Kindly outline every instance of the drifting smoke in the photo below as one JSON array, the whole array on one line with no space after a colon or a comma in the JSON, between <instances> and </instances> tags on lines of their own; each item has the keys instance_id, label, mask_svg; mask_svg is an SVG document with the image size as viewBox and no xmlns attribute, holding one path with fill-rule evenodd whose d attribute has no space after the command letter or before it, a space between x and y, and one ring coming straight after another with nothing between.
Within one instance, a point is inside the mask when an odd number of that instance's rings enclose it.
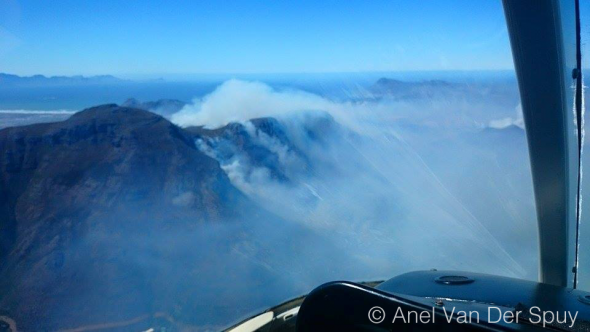
<instances>
[{"instance_id":1,"label":"drifting smoke","mask_svg":"<svg viewBox=\"0 0 590 332\"><path fill-rule=\"evenodd\" d=\"M500 119L493 120L489 122L488 127L494 129L503 129L507 128L511 126L515 126L519 128L524 129L524 120L520 103L516 109L516 117L507 117Z\"/></svg>"},{"instance_id":2,"label":"drifting smoke","mask_svg":"<svg viewBox=\"0 0 590 332\"><path fill-rule=\"evenodd\" d=\"M173 121L184 126L194 125L215 128L222 126L230 122L244 121L265 116L289 113L296 111L314 110L332 108L332 104L327 100L315 95L298 91L282 92L277 92L263 83L231 80L223 84L211 94L204 97L202 101L186 107L172 117Z\"/></svg>"},{"instance_id":3,"label":"drifting smoke","mask_svg":"<svg viewBox=\"0 0 590 332\"><path fill-rule=\"evenodd\" d=\"M451 99L443 95L430 99L360 98L350 95L348 100L335 101L316 94L293 90L277 90L263 83L232 80L221 85L218 89L172 116L172 120L182 126L203 126L207 128L219 128L231 123L240 123L240 143L246 137L250 145L250 151L230 136L198 138L197 146L208 155L218 160L234 185L258 204L275 214L334 240L342 251L340 255L353 257L363 264L348 279L369 279L386 278L409 270L433 268L462 269L529 278L536 278L537 262L530 260L536 249L536 235L531 233L535 223L531 183L524 136L508 132L497 135L481 129L484 122L497 129L522 122L508 117L518 100L514 100L511 108L499 108L495 97L476 98L455 93ZM282 140L267 133L250 120L265 117L277 119L277 126L286 138ZM264 159L272 162L259 163L262 149Z\"/></svg>"},{"instance_id":4,"label":"drifting smoke","mask_svg":"<svg viewBox=\"0 0 590 332\"><path fill-rule=\"evenodd\" d=\"M187 105L179 112L172 115L172 121L183 127L192 126L203 126L211 129L220 127L232 122L245 122L251 119L263 117L271 117L282 118L286 116L294 116L311 111L319 111L329 113L339 124L364 135L380 135L384 124L416 124L428 128L460 129L480 128L487 124L494 125L500 116L511 118L514 106L510 107L515 95L501 91L494 93L487 92L488 88L460 93L440 94L436 96L422 96L412 99L391 98L387 95L377 95L369 90L344 91L338 100L332 100L316 94L292 89L277 90L261 82L251 82L232 79L220 85L214 92ZM517 107L516 125L522 124L522 111Z\"/></svg>"}]
</instances>

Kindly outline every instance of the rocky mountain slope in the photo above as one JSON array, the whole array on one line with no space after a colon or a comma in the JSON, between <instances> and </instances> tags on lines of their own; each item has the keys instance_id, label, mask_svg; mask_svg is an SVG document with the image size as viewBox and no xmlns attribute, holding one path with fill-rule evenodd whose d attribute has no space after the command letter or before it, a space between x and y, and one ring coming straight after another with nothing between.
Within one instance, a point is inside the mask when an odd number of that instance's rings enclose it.
<instances>
[{"instance_id":1,"label":"rocky mountain slope","mask_svg":"<svg viewBox=\"0 0 590 332\"><path fill-rule=\"evenodd\" d=\"M165 261L164 256L182 251L175 249L176 241L199 241L199 237L187 237L206 225L218 223L237 223L258 218L260 214L230 182L215 160L198 151L191 136L160 116L141 110L110 105L104 105L82 111L62 122L7 128L0 131L0 285L0 310L9 314L23 330L51 330L72 327L115 317L126 318L149 312L156 298L163 307L170 308L170 296L181 290L166 285L166 278L153 276L178 272L152 265L146 267L138 266L144 260ZM235 243L233 234L227 234L227 245ZM172 267L188 267L179 262ZM161 246L159 240L168 245ZM182 253L189 256L196 253Z\"/></svg>"},{"instance_id":2,"label":"rocky mountain slope","mask_svg":"<svg viewBox=\"0 0 590 332\"><path fill-rule=\"evenodd\" d=\"M196 143L206 139L229 144L281 171L276 150L263 150L265 140L283 140L286 146L292 146L284 135L286 128L272 119L253 120L261 136L239 136L247 124L233 124L215 133L199 128L181 129L161 116L142 110L114 105L103 105L78 112L65 121L0 129L0 327L15 326L21 331L92 330L98 329L122 331L164 327L170 330L220 330L282 301L305 293L322 281L332 280L334 271L348 276L360 263L345 254L331 238L272 213L234 187L221 163L200 149ZM249 140L246 145L240 145L239 137Z\"/></svg>"}]
</instances>

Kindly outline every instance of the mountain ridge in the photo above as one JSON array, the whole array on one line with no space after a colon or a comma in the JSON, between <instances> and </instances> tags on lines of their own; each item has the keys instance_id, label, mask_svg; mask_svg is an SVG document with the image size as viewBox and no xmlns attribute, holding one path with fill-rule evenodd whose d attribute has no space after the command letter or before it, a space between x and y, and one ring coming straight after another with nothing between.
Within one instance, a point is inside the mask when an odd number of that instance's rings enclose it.
<instances>
[{"instance_id":1,"label":"mountain ridge","mask_svg":"<svg viewBox=\"0 0 590 332\"><path fill-rule=\"evenodd\" d=\"M30 76L21 76L13 74L4 73L0 73L0 84L5 87L16 86L52 86L75 85L109 84L126 82L127 81L111 75L81 76L83 75L67 76L47 76L38 74Z\"/></svg>"},{"instance_id":2,"label":"mountain ridge","mask_svg":"<svg viewBox=\"0 0 590 332\"><path fill-rule=\"evenodd\" d=\"M86 109L64 121L0 129L0 220L0 295L0 309L7 310L23 330L55 329L64 328L75 322L91 321L102 314L112 317L116 314L114 307L134 315L148 310L151 299L145 297L154 292L161 295L161 290L146 292L141 283L150 282L143 269L135 270L125 262L125 253L133 249L131 238L166 239L169 233L191 234L208 224L237 222L241 220L258 218L265 213L253 206L247 198L233 186L217 162L196 149L193 139L180 128L158 115L146 111L109 104ZM53 316L65 317L60 313L78 300L73 297L77 293L98 306L81 305L77 314L71 314L71 321L66 324L52 321ZM164 255L171 249L153 244L156 255ZM120 285L102 285L108 278L118 278ZM84 292L84 284L95 284L91 293ZM230 245L240 234L234 234L227 240ZM109 305L109 301L124 301L117 306ZM164 284L156 289L167 289Z\"/></svg>"}]
</instances>

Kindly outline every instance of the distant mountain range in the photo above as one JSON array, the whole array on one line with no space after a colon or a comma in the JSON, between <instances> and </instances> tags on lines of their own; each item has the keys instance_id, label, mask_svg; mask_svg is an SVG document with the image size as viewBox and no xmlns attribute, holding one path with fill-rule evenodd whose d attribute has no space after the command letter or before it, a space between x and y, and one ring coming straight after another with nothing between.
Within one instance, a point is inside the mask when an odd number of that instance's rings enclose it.
<instances>
[{"instance_id":1,"label":"distant mountain range","mask_svg":"<svg viewBox=\"0 0 590 332\"><path fill-rule=\"evenodd\" d=\"M381 97L386 97L398 99L412 99L431 98L448 94L455 94L467 92L468 87L463 85L440 80L412 81L403 81L387 78L380 78L370 87L370 91L376 96Z\"/></svg>"},{"instance_id":2,"label":"distant mountain range","mask_svg":"<svg viewBox=\"0 0 590 332\"><path fill-rule=\"evenodd\" d=\"M403 81L384 77L377 80L368 90L372 97L377 99L386 98L400 100L434 100L439 99L446 100L453 99L476 103L484 100L489 101L489 100L501 102L507 99L512 103L514 99L518 99L518 90L513 82L487 82L482 83L456 82L441 80Z\"/></svg>"},{"instance_id":3,"label":"distant mountain range","mask_svg":"<svg viewBox=\"0 0 590 332\"><path fill-rule=\"evenodd\" d=\"M48 77L43 75L21 76L4 73L0 73L0 87L23 86L53 86L76 85L108 84L125 82L125 80L109 75L89 76L87 77L79 75L73 76L52 76Z\"/></svg>"}]
</instances>

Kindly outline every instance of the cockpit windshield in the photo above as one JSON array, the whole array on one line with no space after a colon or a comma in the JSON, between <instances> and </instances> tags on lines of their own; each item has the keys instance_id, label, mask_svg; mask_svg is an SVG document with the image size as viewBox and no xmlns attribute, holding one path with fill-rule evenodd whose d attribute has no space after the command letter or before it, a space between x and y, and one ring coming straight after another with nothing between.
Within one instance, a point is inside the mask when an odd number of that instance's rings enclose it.
<instances>
[{"instance_id":1,"label":"cockpit windshield","mask_svg":"<svg viewBox=\"0 0 590 332\"><path fill-rule=\"evenodd\" d=\"M24 330L156 329L221 330L275 305L308 293L317 285L331 280L379 281L408 271L434 269L462 270L537 280L539 267L537 224L527 141L502 1L304 1L197 2L121 1L76 2L2 1L0 8L0 324Z\"/></svg>"}]
</instances>

